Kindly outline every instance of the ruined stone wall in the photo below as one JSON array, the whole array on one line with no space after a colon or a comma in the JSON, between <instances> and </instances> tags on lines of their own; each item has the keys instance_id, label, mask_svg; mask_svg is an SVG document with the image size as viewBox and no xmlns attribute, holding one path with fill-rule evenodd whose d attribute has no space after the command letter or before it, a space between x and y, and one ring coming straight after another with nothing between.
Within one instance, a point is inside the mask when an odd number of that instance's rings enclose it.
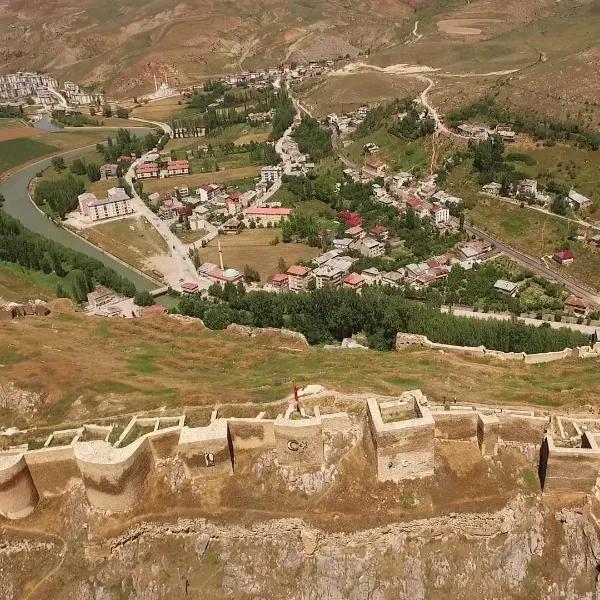
<instances>
[{"instance_id":1,"label":"ruined stone wall","mask_svg":"<svg viewBox=\"0 0 600 600\"><path fill-rule=\"evenodd\" d=\"M145 488L148 477L153 466L153 459L148 436L144 436L124 448L114 448L104 441L82 442L75 447L75 456L84 483L87 496L90 503L95 509L119 512L129 511L134 508Z\"/></svg>"},{"instance_id":2,"label":"ruined stone wall","mask_svg":"<svg viewBox=\"0 0 600 600\"><path fill-rule=\"evenodd\" d=\"M187 477L193 479L199 477L215 477L233 474L233 455L230 437L229 438L226 421L219 419L206 427L196 428L182 427L178 448L178 455L183 462Z\"/></svg>"},{"instance_id":3,"label":"ruined stone wall","mask_svg":"<svg viewBox=\"0 0 600 600\"><path fill-rule=\"evenodd\" d=\"M499 423L499 436L502 441L539 445L542 441L549 423L549 419L545 417L539 417L520 415L507 412L496 412Z\"/></svg>"},{"instance_id":4,"label":"ruined stone wall","mask_svg":"<svg viewBox=\"0 0 600 600\"><path fill-rule=\"evenodd\" d=\"M487 415L487 414L478 413L477 424L477 438L479 447L481 452L484 457L495 456L497 451L499 436L499 421L496 415L494 414Z\"/></svg>"},{"instance_id":5,"label":"ruined stone wall","mask_svg":"<svg viewBox=\"0 0 600 600\"><path fill-rule=\"evenodd\" d=\"M597 481L600 470L600 453L597 449L593 450L586 448L564 448L556 447L550 438L546 438L543 442L540 449L539 476L544 493L561 492L567 492L592 493Z\"/></svg>"},{"instance_id":6,"label":"ruined stone wall","mask_svg":"<svg viewBox=\"0 0 600 600\"><path fill-rule=\"evenodd\" d=\"M44 448L27 452L24 456L34 483L39 495L49 497L61 494L68 490L72 483L81 481L81 476L75 459L73 446L52 448Z\"/></svg>"},{"instance_id":7,"label":"ruined stone wall","mask_svg":"<svg viewBox=\"0 0 600 600\"><path fill-rule=\"evenodd\" d=\"M307 467L320 466L324 459L322 424L320 419L308 419L292 420L279 417L275 420L274 428L275 442L278 460L281 465L287 465L297 467Z\"/></svg>"},{"instance_id":8,"label":"ruined stone wall","mask_svg":"<svg viewBox=\"0 0 600 600\"><path fill-rule=\"evenodd\" d=\"M472 410L470 411L448 410L448 411L431 412L435 425L435 436L438 439L453 440L474 440L477 436L477 412Z\"/></svg>"},{"instance_id":9,"label":"ruined stone wall","mask_svg":"<svg viewBox=\"0 0 600 600\"><path fill-rule=\"evenodd\" d=\"M23 454L0 456L0 515L9 519L17 519L26 517L34 510L39 500L39 496Z\"/></svg>"},{"instance_id":10,"label":"ruined stone wall","mask_svg":"<svg viewBox=\"0 0 600 600\"><path fill-rule=\"evenodd\" d=\"M180 435L180 427L171 427L148 434L150 449L155 460L163 460L174 456L177 452L177 447Z\"/></svg>"},{"instance_id":11,"label":"ruined stone wall","mask_svg":"<svg viewBox=\"0 0 600 600\"><path fill-rule=\"evenodd\" d=\"M434 444L435 426L433 422L425 424L417 424L394 431L379 431L374 439L377 453L377 468L378 478L383 481L391 480L395 481L419 477L430 476L434 475Z\"/></svg>"},{"instance_id":12,"label":"ruined stone wall","mask_svg":"<svg viewBox=\"0 0 600 600\"><path fill-rule=\"evenodd\" d=\"M593 346L584 346L571 349L567 348L561 351L535 354L527 354L523 352L505 352L487 349L485 346L460 346L437 343L430 341L427 337L422 335L399 332L396 337L396 350L399 351L408 346L413 345L438 350L446 350L470 354L475 356L496 358L500 360L515 360L530 364L546 363L573 357L578 358L589 358L600 357L600 344L597 343Z\"/></svg>"},{"instance_id":13,"label":"ruined stone wall","mask_svg":"<svg viewBox=\"0 0 600 600\"><path fill-rule=\"evenodd\" d=\"M234 451L239 451L256 449L261 448L275 448L274 419L235 418L231 418L227 421Z\"/></svg>"}]
</instances>

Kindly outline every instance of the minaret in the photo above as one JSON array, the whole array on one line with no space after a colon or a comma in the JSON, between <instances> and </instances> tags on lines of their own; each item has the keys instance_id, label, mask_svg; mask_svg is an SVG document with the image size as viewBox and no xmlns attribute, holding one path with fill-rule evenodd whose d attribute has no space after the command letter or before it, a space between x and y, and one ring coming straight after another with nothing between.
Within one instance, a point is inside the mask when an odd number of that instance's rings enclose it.
<instances>
[{"instance_id":1,"label":"minaret","mask_svg":"<svg viewBox=\"0 0 600 600\"><path fill-rule=\"evenodd\" d=\"M217 242L218 246L218 250L220 266L221 270L224 270L224 268L222 252L220 241L218 238Z\"/></svg>"},{"instance_id":2,"label":"minaret","mask_svg":"<svg viewBox=\"0 0 600 600\"><path fill-rule=\"evenodd\" d=\"M155 92L158 92L158 87L157 83L156 74L154 73L153 75L155 88Z\"/></svg>"}]
</instances>

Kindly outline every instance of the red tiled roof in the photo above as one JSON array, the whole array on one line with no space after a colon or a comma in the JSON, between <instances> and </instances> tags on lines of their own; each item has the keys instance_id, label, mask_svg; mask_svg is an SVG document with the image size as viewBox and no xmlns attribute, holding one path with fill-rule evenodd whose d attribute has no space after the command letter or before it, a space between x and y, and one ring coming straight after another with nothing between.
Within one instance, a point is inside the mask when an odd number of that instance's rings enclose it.
<instances>
[{"instance_id":1,"label":"red tiled roof","mask_svg":"<svg viewBox=\"0 0 600 600\"><path fill-rule=\"evenodd\" d=\"M289 216L293 210L289 208L275 207L250 207L244 211L246 215L257 216Z\"/></svg>"},{"instance_id":2,"label":"red tiled roof","mask_svg":"<svg viewBox=\"0 0 600 600\"><path fill-rule=\"evenodd\" d=\"M388 231L388 228L382 225L373 226L370 230L371 233L375 235L379 235Z\"/></svg>"},{"instance_id":3,"label":"red tiled roof","mask_svg":"<svg viewBox=\"0 0 600 600\"><path fill-rule=\"evenodd\" d=\"M167 168L168 170L189 169L189 162L186 160L175 160L177 161L172 161L167 164Z\"/></svg>"},{"instance_id":4,"label":"red tiled roof","mask_svg":"<svg viewBox=\"0 0 600 600\"><path fill-rule=\"evenodd\" d=\"M346 284L354 286L359 284L364 281L364 278L360 275L356 273L351 273L342 281Z\"/></svg>"},{"instance_id":5,"label":"red tiled roof","mask_svg":"<svg viewBox=\"0 0 600 600\"><path fill-rule=\"evenodd\" d=\"M138 165L136 168L136 172L139 173L152 172L156 172L160 169L156 163L143 163L145 164Z\"/></svg>"},{"instance_id":6,"label":"red tiled roof","mask_svg":"<svg viewBox=\"0 0 600 600\"><path fill-rule=\"evenodd\" d=\"M275 275L274 275L272 279L273 282L276 282L281 283L286 282L289 278L287 274L283 273L279 273Z\"/></svg>"},{"instance_id":7,"label":"red tiled roof","mask_svg":"<svg viewBox=\"0 0 600 600\"><path fill-rule=\"evenodd\" d=\"M198 284L191 282L186 282L181 285L183 290L188 291L194 291L198 289Z\"/></svg>"},{"instance_id":8,"label":"red tiled roof","mask_svg":"<svg viewBox=\"0 0 600 600\"><path fill-rule=\"evenodd\" d=\"M557 259L562 261L567 260L571 260L575 258L575 254L570 250L563 250L555 253L554 256Z\"/></svg>"},{"instance_id":9,"label":"red tiled roof","mask_svg":"<svg viewBox=\"0 0 600 600\"><path fill-rule=\"evenodd\" d=\"M291 265L287 270L287 274L290 275L302 277L308 274L309 270L309 269L303 266L297 265Z\"/></svg>"},{"instance_id":10,"label":"red tiled roof","mask_svg":"<svg viewBox=\"0 0 600 600\"><path fill-rule=\"evenodd\" d=\"M584 299L571 295L565 300L564 305L569 306L581 308L585 309L589 307L589 305Z\"/></svg>"}]
</instances>

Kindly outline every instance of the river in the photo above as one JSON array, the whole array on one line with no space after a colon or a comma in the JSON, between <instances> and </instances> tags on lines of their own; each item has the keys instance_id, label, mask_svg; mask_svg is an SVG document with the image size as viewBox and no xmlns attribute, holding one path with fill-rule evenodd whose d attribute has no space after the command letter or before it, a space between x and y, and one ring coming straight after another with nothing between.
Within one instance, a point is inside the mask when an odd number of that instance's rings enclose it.
<instances>
[{"instance_id":1,"label":"river","mask_svg":"<svg viewBox=\"0 0 600 600\"><path fill-rule=\"evenodd\" d=\"M5 201L3 208L7 213L16 218L27 228L46 237L98 260L118 273L132 281L138 290L150 290L158 288L157 284L102 252L85 241L54 223L42 213L38 209L29 199L28 190L29 182L35 177L36 173L50 166L52 158L46 158L38 161L17 171L0 183L0 193L4 195ZM66 152L62 154L66 161L83 156L93 150L95 145L85 147ZM150 130L136 128L135 134L144 135Z\"/></svg>"}]
</instances>

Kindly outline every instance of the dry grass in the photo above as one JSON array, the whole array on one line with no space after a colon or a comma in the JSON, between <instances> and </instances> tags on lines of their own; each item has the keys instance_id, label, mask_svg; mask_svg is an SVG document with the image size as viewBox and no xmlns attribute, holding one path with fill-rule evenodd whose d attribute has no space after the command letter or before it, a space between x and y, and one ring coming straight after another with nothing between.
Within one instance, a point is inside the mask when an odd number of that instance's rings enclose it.
<instances>
[{"instance_id":1,"label":"dry grass","mask_svg":"<svg viewBox=\"0 0 600 600\"><path fill-rule=\"evenodd\" d=\"M109 252L120 259L142 271L148 271L147 258L168 252L165 242L152 225L147 222L145 218L132 217L84 229L80 233L93 244Z\"/></svg>"},{"instance_id":2,"label":"dry grass","mask_svg":"<svg viewBox=\"0 0 600 600\"><path fill-rule=\"evenodd\" d=\"M279 229L247 229L236 235L219 237L223 253L224 263L228 266L243 271L245 265L249 265L258 270L262 281L278 272L278 263L281 257L288 266L302 260L311 259L319 253L318 248L312 248L304 244L294 243L271 245L271 243L276 237L281 241L281 233ZM199 251L203 261L218 263L218 254L216 238L205 248Z\"/></svg>"},{"instance_id":3,"label":"dry grass","mask_svg":"<svg viewBox=\"0 0 600 600\"><path fill-rule=\"evenodd\" d=\"M3 380L43 394L45 400L36 413L21 417L12 413L3 421L7 424L45 423L57 406L65 423L164 407L179 411L186 407L206 407L215 404L277 401L290 393L294 382L300 386L316 383L345 392L375 392L391 395L408 389L420 388L435 401L458 399L467 402L534 404L545 406L598 406L597 383L597 360L572 360L532 366L481 359L415 348L401 352L329 352L315 347L291 352L292 341L275 335L250 339L222 332L210 332L197 323L181 322L168 317L133 320L96 318L74 313L40 318L20 319L0 327L0 361Z\"/></svg>"},{"instance_id":4,"label":"dry grass","mask_svg":"<svg viewBox=\"0 0 600 600\"><path fill-rule=\"evenodd\" d=\"M179 95L171 98L168 98L155 101L134 109L129 115L136 118L155 120L163 120L171 118L176 113L182 110L184 103L184 97Z\"/></svg>"},{"instance_id":5,"label":"dry grass","mask_svg":"<svg viewBox=\"0 0 600 600\"><path fill-rule=\"evenodd\" d=\"M373 105L403 97L415 97L426 85L412 77L400 77L378 72L365 72L348 75L324 77L319 83L310 87L302 96L303 101L309 109L314 110L316 115L323 116L333 112L340 113L352 111L362 105Z\"/></svg>"},{"instance_id":6,"label":"dry grass","mask_svg":"<svg viewBox=\"0 0 600 600\"><path fill-rule=\"evenodd\" d=\"M15 126L5 127L0 126L0 142L10 140L22 138L32 138L44 135L44 132L29 126L20 125L15 121Z\"/></svg>"},{"instance_id":7,"label":"dry grass","mask_svg":"<svg viewBox=\"0 0 600 600\"><path fill-rule=\"evenodd\" d=\"M180 176L170 177L166 179L159 179L143 180L143 188L146 193L150 194L154 192L170 190L178 186L187 186L192 188L211 183L220 184L247 179L251 179L257 176L260 171L260 166L247 166L219 171Z\"/></svg>"}]
</instances>

